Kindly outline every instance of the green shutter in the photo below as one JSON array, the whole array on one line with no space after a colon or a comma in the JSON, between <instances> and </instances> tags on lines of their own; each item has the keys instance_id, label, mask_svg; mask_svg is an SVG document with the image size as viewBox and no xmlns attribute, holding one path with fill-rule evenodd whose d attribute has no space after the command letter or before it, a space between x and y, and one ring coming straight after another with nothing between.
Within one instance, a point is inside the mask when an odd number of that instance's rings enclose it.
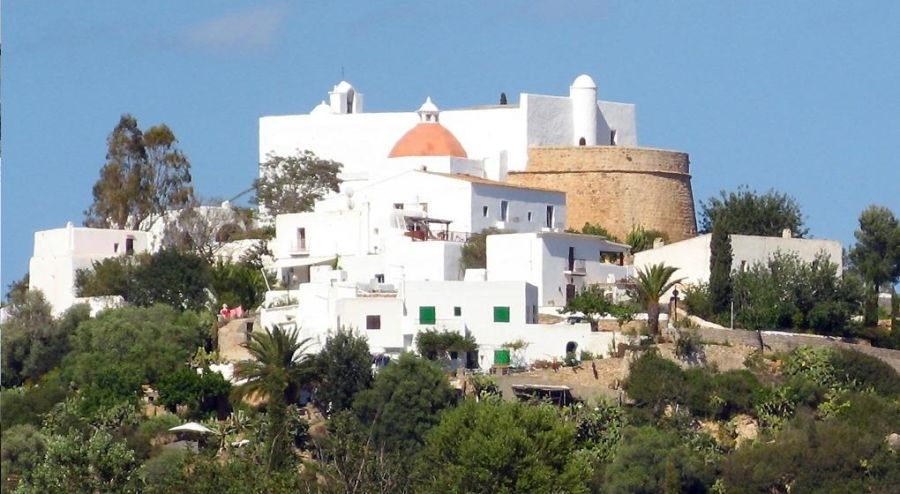
<instances>
[{"instance_id":1,"label":"green shutter","mask_svg":"<svg viewBox=\"0 0 900 494\"><path fill-rule=\"evenodd\" d=\"M493 318L494 322L503 322L508 323L510 320L510 308L507 306L494 306L494 316Z\"/></svg>"},{"instance_id":2,"label":"green shutter","mask_svg":"<svg viewBox=\"0 0 900 494\"><path fill-rule=\"evenodd\" d=\"M436 324L436 312L434 306L420 306L419 311L419 324Z\"/></svg>"}]
</instances>

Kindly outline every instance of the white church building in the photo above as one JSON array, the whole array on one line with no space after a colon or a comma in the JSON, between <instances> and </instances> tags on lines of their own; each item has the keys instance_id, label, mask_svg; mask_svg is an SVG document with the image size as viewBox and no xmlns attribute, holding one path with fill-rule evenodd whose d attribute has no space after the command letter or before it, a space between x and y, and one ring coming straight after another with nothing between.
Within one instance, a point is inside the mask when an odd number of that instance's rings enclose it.
<instances>
[{"instance_id":1,"label":"white church building","mask_svg":"<svg viewBox=\"0 0 900 494\"><path fill-rule=\"evenodd\" d=\"M566 221L566 195L561 191L520 186L504 182L508 171L525 169L528 146L546 145L636 144L633 105L597 101L595 85L589 76L578 76L566 97L521 94L519 104L441 111L429 97L416 112L364 114L361 94L343 81L309 114L260 119L260 158L304 150L343 163L341 191L317 202L312 212L276 216L276 239L271 243L279 287L268 293L261 323L293 326L321 345L337 328L352 328L367 335L372 352L392 354L413 350L416 334L429 328L473 335L479 344L480 357L469 365L490 366L490 351L520 338L530 343L526 359L564 357L567 348L577 347L601 354L608 349L611 333L592 333L588 324L538 324L542 312L554 314L586 284L603 283L614 293L617 283L631 274L631 268L621 264L630 247L597 237L563 232ZM486 237L486 269L463 269L462 252L466 239L489 228L503 232Z\"/></svg>"},{"instance_id":2,"label":"white church building","mask_svg":"<svg viewBox=\"0 0 900 494\"><path fill-rule=\"evenodd\" d=\"M311 150L319 156L343 163L343 181L351 188L356 181L363 181L400 169L425 168L429 171L466 174L503 182L508 171L524 171L527 163L527 149L537 146L617 145L632 147L637 146L635 107L631 104L598 100L597 86L589 75L581 75L574 80L566 97L521 93L517 103L440 111L440 127L428 126L438 115L437 108L429 98L418 112L396 112L364 113L363 95L345 81L334 87L328 98L306 115L267 116L259 119L260 163L270 154L288 155L300 150ZM426 150L422 145L433 146Z\"/></svg>"}]
</instances>

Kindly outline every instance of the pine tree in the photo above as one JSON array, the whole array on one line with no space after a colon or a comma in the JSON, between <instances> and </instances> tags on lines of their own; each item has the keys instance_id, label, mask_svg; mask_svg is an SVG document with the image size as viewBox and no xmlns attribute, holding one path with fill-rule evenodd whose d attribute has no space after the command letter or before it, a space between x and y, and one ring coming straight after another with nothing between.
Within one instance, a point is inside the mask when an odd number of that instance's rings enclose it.
<instances>
[{"instance_id":1,"label":"pine tree","mask_svg":"<svg viewBox=\"0 0 900 494\"><path fill-rule=\"evenodd\" d=\"M715 223L712 229L712 236L710 246L710 269L709 288L710 300L714 314L720 314L727 311L732 298L732 291L731 268L733 257L730 237L724 226Z\"/></svg>"}]
</instances>

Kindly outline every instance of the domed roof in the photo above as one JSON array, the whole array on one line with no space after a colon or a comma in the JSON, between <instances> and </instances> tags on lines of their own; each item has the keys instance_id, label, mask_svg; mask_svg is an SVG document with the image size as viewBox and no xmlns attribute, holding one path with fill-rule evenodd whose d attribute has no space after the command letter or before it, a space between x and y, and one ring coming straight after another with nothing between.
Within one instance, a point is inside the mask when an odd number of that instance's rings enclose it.
<instances>
[{"instance_id":1,"label":"domed roof","mask_svg":"<svg viewBox=\"0 0 900 494\"><path fill-rule=\"evenodd\" d=\"M434 156L467 158L467 153L454 135L439 123L439 110L429 96L417 112L420 119L420 123L408 131L397 141L389 154L389 158L415 156Z\"/></svg>"},{"instance_id":2,"label":"domed roof","mask_svg":"<svg viewBox=\"0 0 900 494\"><path fill-rule=\"evenodd\" d=\"M455 158L468 158L469 156L454 135L445 127L438 123L428 123L422 122L411 129L399 139L387 157L392 158L398 158L404 156L451 156Z\"/></svg>"},{"instance_id":3,"label":"domed roof","mask_svg":"<svg viewBox=\"0 0 900 494\"><path fill-rule=\"evenodd\" d=\"M467 158L467 153L454 135L440 123L434 122L423 122L418 124L403 135L395 144L389 154L390 158L397 157L420 156L445 156L463 158Z\"/></svg>"},{"instance_id":4,"label":"domed roof","mask_svg":"<svg viewBox=\"0 0 900 494\"><path fill-rule=\"evenodd\" d=\"M590 76L586 74L582 74L577 77L573 82L571 86L573 88L597 89L596 83Z\"/></svg>"},{"instance_id":5,"label":"domed roof","mask_svg":"<svg viewBox=\"0 0 900 494\"><path fill-rule=\"evenodd\" d=\"M340 81L338 85L334 86L333 92L348 92L353 89L354 89L352 85L343 79L342 81Z\"/></svg>"},{"instance_id":6,"label":"domed roof","mask_svg":"<svg viewBox=\"0 0 900 494\"><path fill-rule=\"evenodd\" d=\"M313 109L310 113L310 115L333 114L331 107L323 101Z\"/></svg>"}]
</instances>

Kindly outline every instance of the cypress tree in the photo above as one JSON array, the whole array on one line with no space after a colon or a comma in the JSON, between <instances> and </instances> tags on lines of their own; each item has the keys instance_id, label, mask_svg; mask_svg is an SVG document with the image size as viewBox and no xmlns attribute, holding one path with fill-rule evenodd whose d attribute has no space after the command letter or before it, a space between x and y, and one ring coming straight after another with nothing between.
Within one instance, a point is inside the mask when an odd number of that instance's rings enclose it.
<instances>
[{"instance_id":1,"label":"cypress tree","mask_svg":"<svg viewBox=\"0 0 900 494\"><path fill-rule=\"evenodd\" d=\"M732 297L732 289L731 268L733 257L732 249L729 235L724 226L713 224L710 248L710 267L709 290L710 301L715 314L720 314L728 310Z\"/></svg>"}]
</instances>

